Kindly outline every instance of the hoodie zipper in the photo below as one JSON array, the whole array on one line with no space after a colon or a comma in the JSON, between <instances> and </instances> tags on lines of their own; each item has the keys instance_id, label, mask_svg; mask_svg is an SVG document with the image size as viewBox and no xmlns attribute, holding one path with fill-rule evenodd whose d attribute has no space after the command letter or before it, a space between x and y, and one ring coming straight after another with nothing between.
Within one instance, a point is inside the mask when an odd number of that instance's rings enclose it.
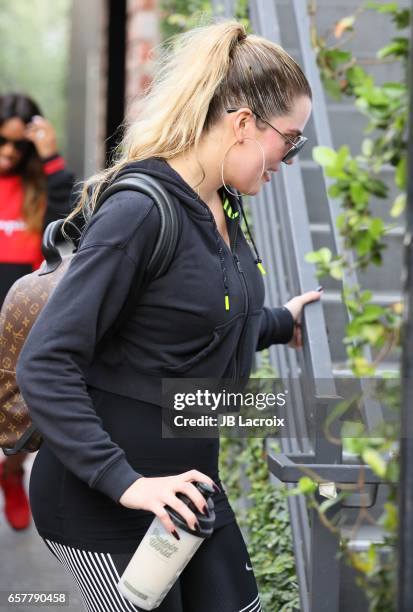
<instances>
[{"instance_id":1,"label":"hoodie zipper","mask_svg":"<svg viewBox=\"0 0 413 612\"><path fill-rule=\"evenodd\" d=\"M240 278L244 296L245 318L242 326L235 357L235 366L233 376L235 381L238 373L239 356L242 345L242 342L248 317L249 301L247 284L244 271L243 270L238 256L236 252L236 245L238 236L239 220L236 226L233 245L229 247L221 235L218 229L214 216L209 208L202 202L203 206L207 211L214 226L224 244L225 249L229 250L231 256L235 262L239 278ZM239 218L241 220L241 214Z\"/></svg>"},{"instance_id":2,"label":"hoodie zipper","mask_svg":"<svg viewBox=\"0 0 413 612\"><path fill-rule=\"evenodd\" d=\"M239 221L236 225L234 240L232 248L229 248L232 257L235 262L239 277L241 281L244 297L245 318L241 329L235 357L235 365L233 377L236 380L238 372L239 357L242 346L242 342L248 317L249 304L248 289L244 271L243 270L238 256L236 252L236 246L238 235ZM216 227L216 223L212 214L213 221ZM228 250L228 245L223 241Z\"/></svg>"},{"instance_id":3,"label":"hoodie zipper","mask_svg":"<svg viewBox=\"0 0 413 612\"><path fill-rule=\"evenodd\" d=\"M235 357L235 365L234 372L233 376L235 380L237 379L239 359L239 357L242 345L242 342L248 317L249 301L247 284L244 272L241 266L240 261L237 254L234 252L234 259L235 259L240 278L242 279L242 283L245 301L245 316L241 330L238 344Z\"/></svg>"}]
</instances>

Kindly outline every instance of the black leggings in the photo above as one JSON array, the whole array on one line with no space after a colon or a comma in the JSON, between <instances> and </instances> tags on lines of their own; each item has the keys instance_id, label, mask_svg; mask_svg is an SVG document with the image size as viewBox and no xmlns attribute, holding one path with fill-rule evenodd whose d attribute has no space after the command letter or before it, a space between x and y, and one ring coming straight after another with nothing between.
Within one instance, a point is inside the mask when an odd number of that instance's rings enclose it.
<instances>
[{"instance_id":1,"label":"black leggings","mask_svg":"<svg viewBox=\"0 0 413 612\"><path fill-rule=\"evenodd\" d=\"M155 609L159 612L261 612L262 610L256 583L249 556L242 535L236 522L232 522L218 530L202 544L182 573L160 606ZM128 601L118 592L116 585L121 575L132 557L132 553L116 554L93 552L71 547L45 539L45 543L57 558L71 574L80 590L86 610L90 612L136 612L140 609Z\"/></svg>"}]
</instances>

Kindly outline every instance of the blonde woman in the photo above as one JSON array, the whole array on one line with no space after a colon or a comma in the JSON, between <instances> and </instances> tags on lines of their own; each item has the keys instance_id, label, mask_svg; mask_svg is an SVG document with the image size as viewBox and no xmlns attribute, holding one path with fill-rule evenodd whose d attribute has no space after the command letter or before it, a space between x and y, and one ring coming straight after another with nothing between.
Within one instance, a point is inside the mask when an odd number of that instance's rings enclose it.
<instances>
[{"instance_id":1,"label":"blonde woman","mask_svg":"<svg viewBox=\"0 0 413 612\"><path fill-rule=\"evenodd\" d=\"M301 344L298 322L304 305L321 297L316 291L297 296L281 308L263 308L264 292L259 252L250 249L241 227L242 208L240 194L256 194L282 162L290 163L307 140L301 135L311 111L311 89L299 66L281 47L258 36L247 35L243 26L234 20L204 25L180 36L173 51L162 56L156 78L142 102L138 119L128 126L117 163L86 183L80 206L88 217L105 182L132 169L146 169L177 199L181 233L172 264L165 275L153 281L144 275L159 230L159 214L151 198L128 191L112 195L91 219L75 259L38 320L24 348L18 368L18 382L44 440L33 467L30 490L34 521L41 537L76 579L88 611L137 609L118 593L115 585L155 514L167 530L178 536L164 506L175 508L193 529L197 517L175 494L184 492L201 512L205 512L203 497L192 483L198 481L215 485L216 522L214 535L201 546L159 608L163 612L259 612L261 606L250 558L218 475L218 439L162 439L161 429L160 386L162 377L238 378L248 376L255 352L276 343ZM142 288L135 306L117 334L102 347L99 343L130 297L132 287Z\"/></svg>"}]
</instances>

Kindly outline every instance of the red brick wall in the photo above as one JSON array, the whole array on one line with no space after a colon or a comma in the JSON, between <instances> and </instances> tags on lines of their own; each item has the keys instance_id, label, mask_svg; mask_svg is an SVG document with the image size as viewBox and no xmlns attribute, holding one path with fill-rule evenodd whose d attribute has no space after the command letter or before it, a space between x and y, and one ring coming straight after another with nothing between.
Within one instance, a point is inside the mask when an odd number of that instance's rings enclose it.
<instances>
[{"instance_id":1,"label":"red brick wall","mask_svg":"<svg viewBox=\"0 0 413 612\"><path fill-rule=\"evenodd\" d=\"M128 0L127 42L126 65L126 103L128 112L133 116L134 110L133 102L139 98L145 88L150 84L153 73L153 64L152 55L154 46L159 44L160 40L159 23L159 9L157 0Z\"/></svg>"}]
</instances>

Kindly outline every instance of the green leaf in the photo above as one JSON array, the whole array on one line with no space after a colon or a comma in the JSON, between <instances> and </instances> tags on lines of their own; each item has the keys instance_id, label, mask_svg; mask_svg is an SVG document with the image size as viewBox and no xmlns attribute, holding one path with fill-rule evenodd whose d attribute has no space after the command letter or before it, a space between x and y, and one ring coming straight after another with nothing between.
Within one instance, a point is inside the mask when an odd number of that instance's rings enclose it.
<instances>
[{"instance_id":1,"label":"green leaf","mask_svg":"<svg viewBox=\"0 0 413 612\"><path fill-rule=\"evenodd\" d=\"M373 2L366 2L366 8L370 8L376 10L380 13L384 13L395 12L397 11L399 7L397 2L389 2L387 3L375 2L371 1Z\"/></svg>"},{"instance_id":2,"label":"green leaf","mask_svg":"<svg viewBox=\"0 0 413 612\"><path fill-rule=\"evenodd\" d=\"M335 100L340 100L342 96L342 91L340 85L336 79L334 78L329 78L325 76L323 76L323 83L326 90L329 95Z\"/></svg>"},{"instance_id":3,"label":"green leaf","mask_svg":"<svg viewBox=\"0 0 413 612\"><path fill-rule=\"evenodd\" d=\"M342 280L343 276L343 271L342 264L339 262L333 262L331 265L330 270L330 274L334 279L338 280Z\"/></svg>"},{"instance_id":4,"label":"green leaf","mask_svg":"<svg viewBox=\"0 0 413 612\"><path fill-rule=\"evenodd\" d=\"M394 98L398 98L401 96L405 95L407 92L407 88L405 84L394 82L389 82L382 85L382 88L388 96Z\"/></svg>"},{"instance_id":5,"label":"green leaf","mask_svg":"<svg viewBox=\"0 0 413 612\"><path fill-rule=\"evenodd\" d=\"M366 340L372 345L375 346L379 340L383 337L383 329L382 325L378 324L364 324L361 329L361 336Z\"/></svg>"},{"instance_id":6,"label":"green leaf","mask_svg":"<svg viewBox=\"0 0 413 612\"><path fill-rule=\"evenodd\" d=\"M402 193L397 196L393 203L392 207L390 211L390 215L394 218L398 217L404 212L406 205L407 198L405 193Z\"/></svg>"},{"instance_id":7,"label":"green leaf","mask_svg":"<svg viewBox=\"0 0 413 612\"><path fill-rule=\"evenodd\" d=\"M344 229L346 222L346 215L343 213L336 217L336 226L340 231Z\"/></svg>"},{"instance_id":8,"label":"green leaf","mask_svg":"<svg viewBox=\"0 0 413 612\"><path fill-rule=\"evenodd\" d=\"M328 147L322 146L318 146L313 148L312 155L315 162L324 167L330 167L336 164L337 157L337 153L332 149Z\"/></svg>"},{"instance_id":9,"label":"green leaf","mask_svg":"<svg viewBox=\"0 0 413 612\"><path fill-rule=\"evenodd\" d=\"M355 204L363 205L368 202L368 194L361 183L357 182L352 182L350 186L350 192L351 198Z\"/></svg>"},{"instance_id":10,"label":"green leaf","mask_svg":"<svg viewBox=\"0 0 413 612\"><path fill-rule=\"evenodd\" d=\"M373 240L369 232L365 231L367 232L363 232L361 236L358 240L356 246L357 255L362 256L366 255L370 251L373 244Z\"/></svg>"},{"instance_id":11,"label":"green leaf","mask_svg":"<svg viewBox=\"0 0 413 612\"><path fill-rule=\"evenodd\" d=\"M341 438L349 438L358 437L364 432L365 428L363 423L355 421L344 421L341 430Z\"/></svg>"},{"instance_id":12,"label":"green leaf","mask_svg":"<svg viewBox=\"0 0 413 612\"><path fill-rule=\"evenodd\" d=\"M385 312L384 308L381 306L373 304L369 304L365 306L363 313L356 319L360 323L367 323L377 321Z\"/></svg>"},{"instance_id":13,"label":"green leaf","mask_svg":"<svg viewBox=\"0 0 413 612\"><path fill-rule=\"evenodd\" d=\"M325 247L324 247L315 252L310 253L305 256L306 261L313 263L318 263L329 264L331 260L332 256L331 250Z\"/></svg>"},{"instance_id":14,"label":"green leaf","mask_svg":"<svg viewBox=\"0 0 413 612\"><path fill-rule=\"evenodd\" d=\"M400 10L399 12L394 15L394 22L395 22L398 29L403 29L409 27L410 23L410 9L408 8L406 9Z\"/></svg>"},{"instance_id":15,"label":"green leaf","mask_svg":"<svg viewBox=\"0 0 413 612\"><path fill-rule=\"evenodd\" d=\"M384 478L386 471L386 464L382 457L375 449L368 448L363 451L362 456L363 460L367 463L378 476Z\"/></svg>"},{"instance_id":16,"label":"green leaf","mask_svg":"<svg viewBox=\"0 0 413 612\"><path fill-rule=\"evenodd\" d=\"M379 524L383 525L386 529L392 531L396 529L398 525L398 512L397 507L394 503L390 502L386 502L384 505L385 512L379 520Z\"/></svg>"},{"instance_id":17,"label":"green leaf","mask_svg":"<svg viewBox=\"0 0 413 612\"><path fill-rule=\"evenodd\" d=\"M371 300L373 296L372 292L370 290L366 290L362 292L360 296L360 299L363 304L365 304Z\"/></svg>"},{"instance_id":18,"label":"green leaf","mask_svg":"<svg viewBox=\"0 0 413 612\"><path fill-rule=\"evenodd\" d=\"M334 199L334 198L338 198L342 194L342 190L337 183L329 186L328 191L329 196Z\"/></svg>"},{"instance_id":19,"label":"green leaf","mask_svg":"<svg viewBox=\"0 0 413 612\"><path fill-rule=\"evenodd\" d=\"M385 228L383 220L380 218L376 217L371 220L370 225L369 232L370 230L370 235L376 240L380 237L381 237L384 232L384 228Z\"/></svg>"},{"instance_id":20,"label":"green leaf","mask_svg":"<svg viewBox=\"0 0 413 612\"><path fill-rule=\"evenodd\" d=\"M407 55L408 51L408 43L407 39L398 38L393 40L393 42L380 49L377 53L377 58L382 59L391 55L401 56Z\"/></svg>"},{"instance_id":21,"label":"green leaf","mask_svg":"<svg viewBox=\"0 0 413 612\"><path fill-rule=\"evenodd\" d=\"M373 141L370 139L364 139L362 143L362 152L365 157L371 157L372 153L373 153L374 145Z\"/></svg>"},{"instance_id":22,"label":"green leaf","mask_svg":"<svg viewBox=\"0 0 413 612\"><path fill-rule=\"evenodd\" d=\"M340 147L340 148L337 152L337 156L335 165L337 169L343 169L349 157L350 153L350 148L346 145L344 145Z\"/></svg>"},{"instance_id":23,"label":"green leaf","mask_svg":"<svg viewBox=\"0 0 413 612\"><path fill-rule=\"evenodd\" d=\"M356 375L361 377L364 376L368 376L374 374L374 369L368 361L363 357L355 357L353 360L353 368Z\"/></svg>"},{"instance_id":24,"label":"green leaf","mask_svg":"<svg viewBox=\"0 0 413 612\"><path fill-rule=\"evenodd\" d=\"M370 177L367 181L366 186L370 192L378 197L385 198L388 192L388 186L379 179L374 178Z\"/></svg>"},{"instance_id":25,"label":"green leaf","mask_svg":"<svg viewBox=\"0 0 413 612\"><path fill-rule=\"evenodd\" d=\"M306 476L301 478L300 479L298 483L298 487L301 493L311 493L317 490L317 483L316 483L310 478Z\"/></svg>"},{"instance_id":26,"label":"green leaf","mask_svg":"<svg viewBox=\"0 0 413 612\"><path fill-rule=\"evenodd\" d=\"M362 67L358 65L354 65L347 69L345 73L347 79L352 86L356 86L362 84L365 80L366 76L366 72Z\"/></svg>"},{"instance_id":27,"label":"green leaf","mask_svg":"<svg viewBox=\"0 0 413 612\"><path fill-rule=\"evenodd\" d=\"M401 189L405 189L407 182L407 157L405 154L400 160L397 166L395 176L395 182L397 186Z\"/></svg>"}]
</instances>

